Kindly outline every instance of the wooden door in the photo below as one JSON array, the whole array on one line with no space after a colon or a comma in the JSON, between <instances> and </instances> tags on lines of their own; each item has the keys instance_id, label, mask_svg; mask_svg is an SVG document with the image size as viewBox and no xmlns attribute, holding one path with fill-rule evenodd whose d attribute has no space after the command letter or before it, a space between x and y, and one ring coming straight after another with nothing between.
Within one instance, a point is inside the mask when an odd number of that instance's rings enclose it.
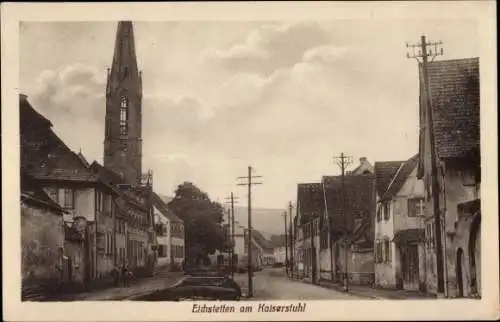
<instances>
[{"instance_id":1,"label":"wooden door","mask_svg":"<svg viewBox=\"0 0 500 322\"><path fill-rule=\"evenodd\" d=\"M403 278L403 288L409 290L419 290L419 266L418 245L414 244L403 246L402 258Z\"/></svg>"}]
</instances>

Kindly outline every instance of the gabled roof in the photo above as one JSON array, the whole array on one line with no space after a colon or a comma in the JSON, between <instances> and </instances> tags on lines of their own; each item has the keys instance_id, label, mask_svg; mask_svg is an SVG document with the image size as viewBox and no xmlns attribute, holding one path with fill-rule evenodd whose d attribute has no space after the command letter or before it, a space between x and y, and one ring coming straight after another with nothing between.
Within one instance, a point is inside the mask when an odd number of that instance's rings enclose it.
<instances>
[{"instance_id":1,"label":"gabled roof","mask_svg":"<svg viewBox=\"0 0 500 322\"><path fill-rule=\"evenodd\" d=\"M397 194L404 184L404 183L408 177L417 166L419 159L418 160L419 155L417 154L408 160L404 162L393 177L391 182L382 196L381 195L382 199L389 199L393 197Z\"/></svg>"},{"instance_id":2,"label":"gabled roof","mask_svg":"<svg viewBox=\"0 0 500 322\"><path fill-rule=\"evenodd\" d=\"M430 91L432 96L433 118L433 125L435 136L436 151L439 158L458 158L465 157L480 150L480 96L479 73L479 58L463 59L436 61L428 64L428 74Z\"/></svg>"},{"instance_id":3,"label":"gabled roof","mask_svg":"<svg viewBox=\"0 0 500 322\"><path fill-rule=\"evenodd\" d=\"M370 217L376 207L375 188L375 174L361 174L359 175L348 175L344 177L345 189L345 210L347 217L347 230L351 232L354 228L354 221L358 218ZM328 214L332 221L332 232L344 231L343 212L342 183L341 176L324 176L323 179L327 204Z\"/></svg>"},{"instance_id":4,"label":"gabled roof","mask_svg":"<svg viewBox=\"0 0 500 322\"><path fill-rule=\"evenodd\" d=\"M290 235L286 236L289 238L285 238L285 235L272 235L270 238L270 243L272 247L276 248L280 247L284 247L286 244L286 239L290 240L289 239ZM289 243L288 241L288 245L290 245Z\"/></svg>"},{"instance_id":5,"label":"gabled roof","mask_svg":"<svg viewBox=\"0 0 500 322\"><path fill-rule=\"evenodd\" d=\"M262 235L262 233L254 228L252 231L252 237L256 243L260 245L263 249L268 250L272 249L273 247L269 241Z\"/></svg>"},{"instance_id":6,"label":"gabled roof","mask_svg":"<svg viewBox=\"0 0 500 322\"><path fill-rule=\"evenodd\" d=\"M51 130L49 130L48 141L48 147L49 151L47 160L40 160L39 166L29 170L30 173L38 179L51 180L59 180L79 182L96 182L97 178L81 161L79 157Z\"/></svg>"},{"instance_id":7,"label":"gabled roof","mask_svg":"<svg viewBox=\"0 0 500 322\"><path fill-rule=\"evenodd\" d=\"M27 95L20 94L19 98L20 118L20 123L21 128L27 128L31 126L42 126L51 127L52 125L51 121L35 110L31 105L27 99Z\"/></svg>"},{"instance_id":8,"label":"gabled roof","mask_svg":"<svg viewBox=\"0 0 500 322\"><path fill-rule=\"evenodd\" d=\"M321 183L300 183L297 187L298 191L297 196L298 200L297 200L299 212L299 225L303 224L310 220L312 217L324 214L324 201L323 188Z\"/></svg>"},{"instance_id":9,"label":"gabled roof","mask_svg":"<svg viewBox=\"0 0 500 322\"><path fill-rule=\"evenodd\" d=\"M58 180L78 182L97 182L96 176L88 170L84 163L80 159L56 134L51 128L52 125L49 120L36 111L27 100L26 97L21 95L20 98L20 131L27 141L23 141L23 157L30 159L29 168L24 169L31 175L40 180ZM46 136L46 140L42 142L43 147L30 147L29 140L34 140L25 135L43 127Z\"/></svg>"},{"instance_id":10,"label":"gabled roof","mask_svg":"<svg viewBox=\"0 0 500 322\"><path fill-rule=\"evenodd\" d=\"M376 187L377 193L380 197L383 196L392 180L399 169L404 162L405 161L382 161L378 162L375 162L374 166L376 179Z\"/></svg>"},{"instance_id":11,"label":"gabled roof","mask_svg":"<svg viewBox=\"0 0 500 322\"><path fill-rule=\"evenodd\" d=\"M163 200L159 195L154 192L152 194L152 202L155 207L166 217L171 221L174 222L178 222L182 223L184 221L183 220L176 216L174 213Z\"/></svg>"},{"instance_id":12,"label":"gabled roof","mask_svg":"<svg viewBox=\"0 0 500 322\"><path fill-rule=\"evenodd\" d=\"M44 192L42 188L36 180L25 171L21 168L21 199L41 207L47 208L53 211L58 214L62 214L67 212L59 205L55 202Z\"/></svg>"},{"instance_id":13,"label":"gabled roof","mask_svg":"<svg viewBox=\"0 0 500 322\"><path fill-rule=\"evenodd\" d=\"M93 173L97 174L98 177L107 184L112 186L116 186L120 184L126 184L125 180L117 173L112 170L105 167L96 161L94 161L89 167Z\"/></svg>"},{"instance_id":14,"label":"gabled roof","mask_svg":"<svg viewBox=\"0 0 500 322\"><path fill-rule=\"evenodd\" d=\"M79 153L77 155L81 162L87 167L91 166L90 165L85 157L80 150Z\"/></svg>"}]
</instances>

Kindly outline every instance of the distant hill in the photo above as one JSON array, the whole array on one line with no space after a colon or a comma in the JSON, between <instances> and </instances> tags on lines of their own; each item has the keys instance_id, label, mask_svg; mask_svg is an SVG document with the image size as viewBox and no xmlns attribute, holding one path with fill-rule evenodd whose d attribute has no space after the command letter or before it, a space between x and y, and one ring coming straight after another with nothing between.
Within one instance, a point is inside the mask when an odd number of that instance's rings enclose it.
<instances>
[{"instance_id":1,"label":"distant hill","mask_svg":"<svg viewBox=\"0 0 500 322\"><path fill-rule=\"evenodd\" d=\"M265 238L270 239L271 235L276 234L283 234L284 230L284 219L282 215L285 210L283 209L261 208L252 208L252 226L263 234ZM248 212L247 207L235 206L235 221L240 225L247 228ZM161 195L161 198L167 203L171 201L173 197ZM223 205L226 209L230 206L226 205ZM225 220L227 220L227 213L225 216Z\"/></svg>"}]
</instances>

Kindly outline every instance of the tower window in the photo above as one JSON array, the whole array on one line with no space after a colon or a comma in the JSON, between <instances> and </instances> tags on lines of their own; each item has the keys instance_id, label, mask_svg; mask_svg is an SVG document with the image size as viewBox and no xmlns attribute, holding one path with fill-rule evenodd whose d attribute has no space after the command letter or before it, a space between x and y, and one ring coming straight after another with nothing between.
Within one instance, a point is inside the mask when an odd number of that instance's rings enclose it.
<instances>
[{"instance_id":1,"label":"tower window","mask_svg":"<svg viewBox=\"0 0 500 322\"><path fill-rule=\"evenodd\" d=\"M121 98L120 107L120 134L123 135L127 135L128 111L128 100L126 96L122 96Z\"/></svg>"}]
</instances>

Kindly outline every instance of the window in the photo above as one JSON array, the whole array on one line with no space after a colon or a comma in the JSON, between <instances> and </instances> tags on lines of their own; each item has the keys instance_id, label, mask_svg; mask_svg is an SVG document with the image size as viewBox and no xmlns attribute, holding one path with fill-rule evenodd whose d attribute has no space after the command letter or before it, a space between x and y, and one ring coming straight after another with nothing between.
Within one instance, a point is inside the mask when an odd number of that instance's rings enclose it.
<instances>
[{"instance_id":1,"label":"window","mask_svg":"<svg viewBox=\"0 0 500 322\"><path fill-rule=\"evenodd\" d=\"M391 247L391 242L387 239L385 240L384 241L384 245L385 261L386 263L390 263L392 258Z\"/></svg>"},{"instance_id":2,"label":"window","mask_svg":"<svg viewBox=\"0 0 500 322\"><path fill-rule=\"evenodd\" d=\"M380 263L381 262L380 241L381 240L376 240L375 247L375 261L376 263Z\"/></svg>"},{"instance_id":3,"label":"window","mask_svg":"<svg viewBox=\"0 0 500 322\"><path fill-rule=\"evenodd\" d=\"M102 212L104 207L104 197L102 193L103 192L96 191L96 210L100 212Z\"/></svg>"},{"instance_id":4,"label":"window","mask_svg":"<svg viewBox=\"0 0 500 322\"><path fill-rule=\"evenodd\" d=\"M426 239L428 247L429 248L435 247L434 246L434 224L433 222L429 222L426 226Z\"/></svg>"},{"instance_id":5,"label":"window","mask_svg":"<svg viewBox=\"0 0 500 322\"><path fill-rule=\"evenodd\" d=\"M62 199L60 203L61 204L63 208L73 209L74 207L74 192L73 190L68 188L63 188L65 189L61 189L60 192L59 197L62 198Z\"/></svg>"},{"instance_id":6,"label":"window","mask_svg":"<svg viewBox=\"0 0 500 322\"><path fill-rule=\"evenodd\" d=\"M418 198L416 199L408 199L408 216L411 217L419 217L424 216L425 205L424 202L423 198Z\"/></svg>"},{"instance_id":7,"label":"window","mask_svg":"<svg viewBox=\"0 0 500 322\"><path fill-rule=\"evenodd\" d=\"M127 135L128 127L127 129L128 115L128 99L125 95L121 97L120 106L120 135Z\"/></svg>"},{"instance_id":8,"label":"window","mask_svg":"<svg viewBox=\"0 0 500 322\"><path fill-rule=\"evenodd\" d=\"M166 245L160 244L158 250L158 256L161 257L166 257Z\"/></svg>"},{"instance_id":9,"label":"window","mask_svg":"<svg viewBox=\"0 0 500 322\"><path fill-rule=\"evenodd\" d=\"M384 202L383 204L384 220L389 220L390 218L390 206L389 202Z\"/></svg>"}]
</instances>

